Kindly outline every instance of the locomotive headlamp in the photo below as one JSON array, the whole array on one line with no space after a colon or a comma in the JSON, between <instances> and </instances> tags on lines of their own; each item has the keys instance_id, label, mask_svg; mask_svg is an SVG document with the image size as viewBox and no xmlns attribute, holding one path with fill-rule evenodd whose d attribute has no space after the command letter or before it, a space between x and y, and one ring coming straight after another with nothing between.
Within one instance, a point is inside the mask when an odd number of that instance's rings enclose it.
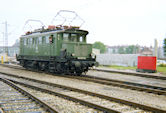
<instances>
[{"instance_id":1,"label":"locomotive headlamp","mask_svg":"<svg viewBox=\"0 0 166 113\"><path fill-rule=\"evenodd\" d=\"M95 58L95 54L92 53L90 54L92 58Z\"/></svg>"},{"instance_id":2,"label":"locomotive headlamp","mask_svg":"<svg viewBox=\"0 0 166 113\"><path fill-rule=\"evenodd\" d=\"M77 66L77 68L81 66L81 63L77 61L75 62L74 63L76 68Z\"/></svg>"}]
</instances>

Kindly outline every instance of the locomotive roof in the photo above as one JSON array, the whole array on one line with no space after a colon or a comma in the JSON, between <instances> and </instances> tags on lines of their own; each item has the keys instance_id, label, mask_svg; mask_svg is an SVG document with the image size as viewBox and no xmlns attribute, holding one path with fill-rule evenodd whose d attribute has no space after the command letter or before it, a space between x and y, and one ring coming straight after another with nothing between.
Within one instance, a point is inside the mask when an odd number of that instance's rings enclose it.
<instances>
[{"instance_id":1,"label":"locomotive roof","mask_svg":"<svg viewBox=\"0 0 166 113\"><path fill-rule=\"evenodd\" d=\"M21 36L21 38L30 37L43 35L47 35L57 33L79 33L87 35L88 33L88 31L79 29L80 28L76 28L64 29L45 29L41 28L43 29L38 29L32 32L28 32L24 35Z\"/></svg>"}]
</instances>

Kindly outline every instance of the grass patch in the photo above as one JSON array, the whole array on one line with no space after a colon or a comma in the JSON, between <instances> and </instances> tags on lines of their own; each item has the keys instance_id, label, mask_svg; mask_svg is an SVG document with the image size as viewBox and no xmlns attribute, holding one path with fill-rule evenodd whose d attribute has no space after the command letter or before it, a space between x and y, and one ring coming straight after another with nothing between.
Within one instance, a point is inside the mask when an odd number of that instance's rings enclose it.
<instances>
[{"instance_id":1,"label":"grass patch","mask_svg":"<svg viewBox=\"0 0 166 113\"><path fill-rule=\"evenodd\" d=\"M133 67L127 66L128 67L123 66L111 65L109 66L104 66L107 67L115 69L128 70L126 69L132 70L136 70L137 67ZM102 66L101 65L101 67L102 67Z\"/></svg>"},{"instance_id":2,"label":"grass patch","mask_svg":"<svg viewBox=\"0 0 166 113\"><path fill-rule=\"evenodd\" d=\"M128 67L123 66L111 65L109 66L105 66L103 67L108 67L114 69L127 70L136 70L138 68L136 67L132 67L128 66ZM166 74L166 65L165 67L163 66L157 66L157 72L162 72L160 73ZM101 67L102 67L102 66L101 65Z\"/></svg>"},{"instance_id":3,"label":"grass patch","mask_svg":"<svg viewBox=\"0 0 166 113\"><path fill-rule=\"evenodd\" d=\"M166 67L163 67L157 66L157 72L160 72L166 74Z\"/></svg>"}]
</instances>

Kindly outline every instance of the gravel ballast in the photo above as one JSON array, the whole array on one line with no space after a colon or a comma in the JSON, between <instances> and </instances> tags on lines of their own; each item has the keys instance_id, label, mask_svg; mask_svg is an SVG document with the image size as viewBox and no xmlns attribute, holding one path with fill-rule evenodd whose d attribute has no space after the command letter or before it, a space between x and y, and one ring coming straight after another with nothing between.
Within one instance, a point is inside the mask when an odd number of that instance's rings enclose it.
<instances>
[{"instance_id":1,"label":"gravel ballast","mask_svg":"<svg viewBox=\"0 0 166 113\"><path fill-rule=\"evenodd\" d=\"M127 100L138 103L143 104L154 107L159 108L165 110L166 110L166 96L161 95L157 95L149 93L138 91L127 89L122 88L118 87L108 86L95 83L88 82L79 80L72 79L59 77L50 75L49 74L32 72L23 70L14 69L0 66L1 72L6 72L12 74L14 74L22 76L28 77L45 81L54 83L68 86L81 89L86 90L93 92L98 92L96 93L104 94L108 96L110 96ZM88 74L95 74L90 71Z\"/></svg>"}]
</instances>

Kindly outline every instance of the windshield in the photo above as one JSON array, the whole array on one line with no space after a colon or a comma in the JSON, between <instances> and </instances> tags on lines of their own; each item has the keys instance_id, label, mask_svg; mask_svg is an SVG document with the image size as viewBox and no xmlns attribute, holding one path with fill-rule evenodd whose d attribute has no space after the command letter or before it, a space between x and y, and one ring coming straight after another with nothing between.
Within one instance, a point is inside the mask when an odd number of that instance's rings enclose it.
<instances>
[{"instance_id":1,"label":"windshield","mask_svg":"<svg viewBox=\"0 0 166 113\"><path fill-rule=\"evenodd\" d=\"M63 41L68 42L66 41L71 42L86 42L86 35L82 34L74 33L63 33Z\"/></svg>"}]
</instances>

